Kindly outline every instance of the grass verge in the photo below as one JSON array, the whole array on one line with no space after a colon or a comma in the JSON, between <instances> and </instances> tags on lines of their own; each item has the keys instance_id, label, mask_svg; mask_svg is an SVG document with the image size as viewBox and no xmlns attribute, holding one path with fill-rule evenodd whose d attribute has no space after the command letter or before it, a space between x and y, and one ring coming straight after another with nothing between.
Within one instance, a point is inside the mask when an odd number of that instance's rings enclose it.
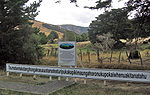
<instances>
[{"instance_id":1,"label":"grass verge","mask_svg":"<svg viewBox=\"0 0 150 95\"><path fill-rule=\"evenodd\" d=\"M38 95L36 94L28 93L15 91L3 89L0 89L0 95Z\"/></svg>"},{"instance_id":2,"label":"grass verge","mask_svg":"<svg viewBox=\"0 0 150 95\"><path fill-rule=\"evenodd\" d=\"M78 83L74 85L67 87L65 87L65 88L50 94L51 95L149 95L150 93L148 90L147 88L147 90L141 89L142 90L137 89L130 89L131 86L131 88L135 85L134 84L128 85L125 83L123 84L125 85L122 85L127 89L124 89L120 87L117 88L117 86L120 86L118 85L123 86L121 85L119 84L121 83L117 83L116 85L112 83L108 83L110 84L106 86L103 85L102 80L100 83L94 82L96 83L80 84Z\"/></svg>"}]
</instances>

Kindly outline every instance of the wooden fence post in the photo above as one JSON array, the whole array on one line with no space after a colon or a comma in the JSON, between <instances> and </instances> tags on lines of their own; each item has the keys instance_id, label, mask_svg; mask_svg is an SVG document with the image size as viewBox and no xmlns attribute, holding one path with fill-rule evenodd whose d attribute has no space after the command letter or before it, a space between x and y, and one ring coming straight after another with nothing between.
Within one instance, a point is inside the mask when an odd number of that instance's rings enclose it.
<instances>
[{"instance_id":1,"label":"wooden fence post","mask_svg":"<svg viewBox=\"0 0 150 95\"><path fill-rule=\"evenodd\" d=\"M110 62L111 64L112 60L112 57L113 51L111 51Z\"/></svg>"},{"instance_id":2,"label":"wooden fence post","mask_svg":"<svg viewBox=\"0 0 150 95\"><path fill-rule=\"evenodd\" d=\"M47 56L49 56L49 54L50 50L48 48Z\"/></svg>"},{"instance_id":3,"label":"wooden fence post","mask_svg":"<svg viewBox=\"0 0 150 95\"><path fill-rule=\"evenodd\" d=\"M128 55L128 52L126 50L126 54L127 58L131 65L131 62Z\"/></svg>"},{"instance_id":4,"label":"wooden fence post","mask_svg":"<svg viewBox=\"0 0 150 95\"><path fill-rule=\"evenodd\" d=\"M82 60L82 52L80 48L80 52L81 62Z\"/></svg>"},{"instance_id":5,"label":"wooden fence post","mask_svg":"<svg viewBox=\"0 0 150 95\"><path fill-rule=\"evenodd\" d=\"M51 57L53 54L53 46L51 49Z\"/></svg>"},{"instance_id":6,"label":"wooden fence post","mask_svg":"<svg viewBox=\"0 0 150 95\"><path fill-rule=\"evenodd\" d=\"M120 64L121 52L122 51L120 51L118 59L118 64Z\"/></svg>"},{"instance_id":7,"label":"wooden fence post","mask_svg":"<svg viewBox=\"0 0 150 95\"><path fill-rule=\"evenodd\" d=\"M57 48L55 48L55 57L57 54L56 55L57 52Z\"/></svg>"},{"instance_id":8,"label":"wooden fence post","mask_svg":"<svg viewBox=\"0 0 150 95\"><path fill-rule=\"evenodd\" d=\"M141 63L141 67L143 64L142 57L141 56L140 51L139 54Z\"/></svg>"},{"instance_id":9,"label":"wooden fence post","mask_svg":"<svg viewBox=\"0 0 150 95\"><path fill-rule=\"evenodd\" d=\"M87 53L89 62L89 64L91 60L90 59L90 53L88 48Z\"/></svg>"},{"instance_id":10,"label":"wooden fence post","mask_svg":"<svg viewBox=\"0 0 150 95\"><path fill-rule=\"evenodd\" d=\"M97 57L98 63L100 61L99 54L99 49L97 49Z\"/></svg>"}]
</instances>

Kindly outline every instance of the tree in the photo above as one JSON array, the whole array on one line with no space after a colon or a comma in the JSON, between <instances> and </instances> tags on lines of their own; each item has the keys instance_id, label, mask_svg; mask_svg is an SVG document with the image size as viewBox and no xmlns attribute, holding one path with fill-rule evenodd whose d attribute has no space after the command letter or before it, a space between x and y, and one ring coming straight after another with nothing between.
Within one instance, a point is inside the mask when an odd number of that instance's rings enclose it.
<instances>
[{"instance_id":1,"label":"tree","mask_svg":"<svg viewBox=\"0 0 150 95\"><path fill-rule=\"evenodd\" d=\"M48 35L47 39L48 37L48 41L49 39L51 43L54 43L54 39L57 39L58 38L58 34L54 31L50 31L52 32Z\"/></svg>"},{"instance_id":2,"label":"tree","mask_svg":"<svg viewBox=\"0 0 150 95\"><path fill-rule=\"evenodd\" d=\"M47 44L48 40L47 35L46 37L45 33L41 32L38 34L40 39L40 42L43 46L43 44Z\"/></svg>"},{"instance_id":3,"label":"tree","mask_svg":"<svg viewBox=\"0 0 150 95\"><path fill-rule=\"evenodd\" d=\"M94 45L96 48L101 50L102 51L106 51L111 50L116 42L113 38L113 35L110 33L106 33L108 34L97 35L96 38L97 39L99 43L94 43Z\"/></svg>"},{"instance_id":4,"label":"tree","mask_svg":"<svg viewBox=\"0 0 150 95\"><path fill-rule=\"evenodd\" d=\"M132 12L135 13L134 18L132 21L133 21L134 29L134 34L135 32L134 38L135 36L138 37L148 37L150 33L150 11L149 7L150 5L150 1L148 0L128 0L126 3L126 7L124 8L128 11L127 12L131 14ZM106 12L109 9L110 10L112 2L116 0L99 0L96 2L96 6L92 7L88 7L88 8L93 9L102 9L104 8Z\"/></svg>"},{"instance_id":5,"label":"tree","mask_svg":"<svg viewBox=\"0 0 150 95\"><path fill-rule=\"evenodd\" d=\"M93 9L103 9L103 7L105 11L111 7L111 4L113 0L98 0L94 3L96 3L96 6L92 7L94 6L90 7L88 7L86 8Z\"/></svg>"},{"instance_id":6,"label":"tree","mask_svg":"<svg viewBox=\"0 0 150 95\"><path fill-rule=\"evenodd\" d=\"M127 3L127 8L129 12L134 12L132 11L136 12L134 18L133 17L132 21L134 32L133 38L134 36L134 38L143 37L143 38L145 37L149 37L150 35L150 8L149 10L150 6L149 8L150 4L150 1L148 0L129 0Z\"/></svg>"},{"instance_id":7,"label":"tree","mask_svg":"<svg viewBox=\"0 0 150 95\"><path fill-rule=\"evenodd\" d=\"M85 33L81 34L82 41L88 41L89 40L88 33Z\"/></svg>"},{"instance_id":8,"label":"tree","mask_svg":"<svg viewBox=\"0 0 150 95\"><path fill-rule=\"evenodd\" d=\"M97 51L97 57L98 63L99 61L102 65L103 61L103 59L104 58L100 57L99 51L101 50L103 52L107 52L109 49L111 52L111 56L110 61L112 57L112 51L111 51L113 47L116 42L113 38L113 35L110 33L105 33L107 34L98 35L97 34L96 39L99 41L93 44L93 48Z\"/></svg>"},{"instance_id":9,"label":"tree","mask_svg":"<svg viewBox=\"0 0 150 95\"><path fill-rule=\"evenodd\" d=\"M38 1L40 2L34 2L28 6L25 6L25 4L30 0L1 0L0 3L0 61L1 65L4 63L8 62L15 63L19 63L34 64L38 63L39 59L43 54L42 55L42 50L40 46L37 44L39 44L37 38L37 31L36 29L31 27L32 23L29 22L29 19L34 19L34 17L38 14L37 9L39 5L40 7L41 0Z\"/></svg>"},{"instance_id":10,"label":"tree","mask_svg":"<svg viewBox=\"0 0 150 95\"><path fill-rule=\"evenodd\" d=\"M81 42L82 40L82 38L80 34L77 34L76 36L76 40L77 42Z\"/></svg>"},{"instance_id":11,"label":"tree","mask_svg":"<svg viewBox=\"0 0 150 95\"><path fill-rule=\"evenodd\" d=\"M132 31L131 28L131 24L130 24L128 19L127 16L128 13L127 12L124 8L120 9L114 9L111 11L110 12L106 11L105 13L98 16L95 21L92 22L89 27L89 38L92 43L99 43L99 40L97 40L97 36L109 33L113 35L113 39L118 42L116 43L117 45L120 41L120 39L126 39L128 36L130 31Z\"/></svg>"},{"instance_id":12,"label":"tree","mask_svg":"<svg viewBox=\"0 0 150 95\"><path fill-rule=\"evenodd\" d=\"M75 41L76 39L76 34L74 32L66 30L64 34L63 39L65 41Z\"/></svg>"},{"instance_id":13,"label":"tree","mask_svg":"<svg viewBox=\"0 0 150 95\"><path fill-rule=\"evenodd\" d=\"M140 20L146 23L148 22L149 24L150 15L150 11L149 7L150 5L150 1L148 0L129 0L127 3L127 8L129 12L135 11L136 13L135 14L135 18L139 18L137 17L144 18Z\"/></svg>"},{"instance_id":14,"label":"tree","mask_svg":"<svg viewBox=\"0 0 150 95\"><path fill-rule=\"evenodd\" d=\"M76 41L79 42L88 41L89 40L88 33L82 33L84 34L79 35L81 34L76 34Z\"/></svg>"}]
</instances>

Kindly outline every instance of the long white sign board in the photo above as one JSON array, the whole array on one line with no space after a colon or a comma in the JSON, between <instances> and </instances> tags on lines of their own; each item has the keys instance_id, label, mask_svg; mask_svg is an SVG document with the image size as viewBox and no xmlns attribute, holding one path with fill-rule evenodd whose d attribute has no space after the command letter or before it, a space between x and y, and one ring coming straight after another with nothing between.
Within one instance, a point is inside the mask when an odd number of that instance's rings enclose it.
<instances>
[{"instance_id":1,"label":"long white sign board","mask_svg":"<svg viewBox=\"0 0 150 95\"><path fill-rule=\"evenodd\" d=\"M93 79L110 80L126 81L141 82L145 82L150 83L150 71L133 70L125 70L109 69L93 69L85 68L87 69L79 68L70 68L54 67L32 65L28 65L14 64L6 64L6 71L9 72L23 73L30 74L36 74L40 75L57 76L68 77L79 78L88 78Z\"/></svg>"},{"instance_id":2,"label":"long white sign board","mask_svg":"<svg viewBox=\"0 0 150 95\"><path fill-rule=\"evenodd\" d=\"M58 45L58 65L61 66L76 66L76 42L68 41L64 41L66 42L59 42Z\"/></svg>"}]
</instances>

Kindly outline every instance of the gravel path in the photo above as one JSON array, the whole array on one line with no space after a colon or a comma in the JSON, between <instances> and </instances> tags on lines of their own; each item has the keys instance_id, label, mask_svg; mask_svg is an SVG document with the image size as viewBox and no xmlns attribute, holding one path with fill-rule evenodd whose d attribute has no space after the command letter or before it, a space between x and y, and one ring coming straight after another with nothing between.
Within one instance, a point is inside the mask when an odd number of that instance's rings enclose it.
<instances>
[{"instance_id":1,"label":"gravel path","mask_svg":"<svg viewBox=\"0 0 150 95\"><path fill-rule=\"evenodd\" d=\"M0 81L0 89L5 89L17 91L21 92L25 92L39 94L48 94L53 92L64 87L74 84L73 82L63 81L53 80L55 81L51 81L45 84L38 84L36 85L32 84L22 83L12 82Z\"/></svg>"}]
</instances>

